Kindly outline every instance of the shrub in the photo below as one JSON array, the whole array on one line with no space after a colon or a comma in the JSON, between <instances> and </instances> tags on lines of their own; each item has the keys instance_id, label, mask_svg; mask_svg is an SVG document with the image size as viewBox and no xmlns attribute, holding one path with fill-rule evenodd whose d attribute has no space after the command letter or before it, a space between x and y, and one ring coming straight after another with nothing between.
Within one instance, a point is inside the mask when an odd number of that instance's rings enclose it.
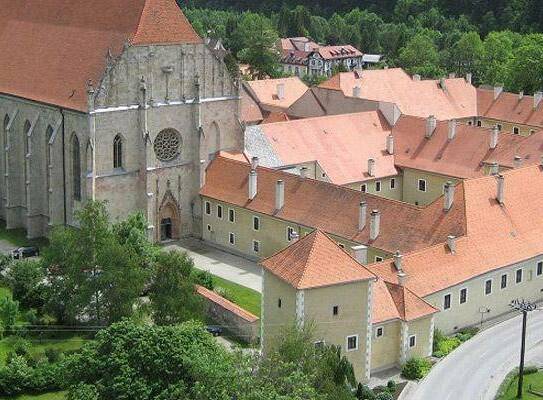
<instances>
[{"instance_id":1,"label":"shrub","mask_svg":"<svg viewBox=\"0 0 543 400\"><path fill-rule=\"evenodd\" d=\"M434 351L434 356L437 357L443 357L447 355L451 352L461 344L461 341L456 337L447 337L436 344L438 345L436 346L437 350Z\"/></svg>"},{"instance_id":2,"label":"shrub","mask_svg":"<svg viewBox=\"0 0 543 400\"><path fill-rule=\"evenodd\" d=\"M464 342L470 339L478 333L479 329L480 328L475 327L471 327L469 328L465 328L459 331L456 336L461 342Z\"/></svg>"},{"instance_id":3,"label":"shrub","mask_svg":"<svg viewBox=\"0 0 543 400\"><path fill-rule=\"evenodd\" d=\"M59 349L51 348L46 348L44 352L45 356L47 359L49 363L55 363L59 361L61 359L62 353Z\"/></svg>"},{"instance_id":4,"label":"shrub","mask_svg":"<svg viewBox=\"0 0 543 400\"><path fill-rule=\"evenodd\" d=\"M387 383L387 387L390 393L394 394L397 390L397 385L395 381L391 380L390 379Z\"/></svg>"},{"instance_id":5,"label":"shrub","mask_svg":"<svg viewBox=\"0 0 543 400\"><path fill-rule=\"evenodd\" d=\"M194 274L194 278L195 282L196 283L208 289L209 290L213 290L214 288L213 276L212 275L209 271L199 270Z\"/></svg>"},{"instance_id":6,"label":"shrub","mask_svg":"<svg viewBox=\"0 0 543 400\"><path fill-rule=\"evenodd\" d=\"M45 301L45 289L41 282L45 275L44 270L40 261L32 260L22 260L13 263L6 277L6 279L12 290L14 299L20 302L22 308L35 308L40 309L43 305Z\"/></svg>"},{"instance_id":7,"label":"shrub","mask_svg":"<svg viewBox=\"0 0 543 400\"><path fill-rule=\"evenodd\" d=\"M98 393L95 386L91 385L83 384L78 384L80 385L75 385L70 388L68 393L65 400L98 400Z\"/></svg>"},{"instance_id":8,"label":"shrub","mask_svg":"<svg viewBox=\"0 0 543 400\"><path fill-rule=\"evenodd\" d=\"M383 391L385 392L378 393L375 399L378 400L393 400L393 395L387 391Z\"/></svg>"},{"instance_id":9,"label":"shrub","mask_svg":"<svg viewBox=\"0 0 543 400\"><path fill-rule=\"evenodd\" d=\"M407 379L421 379L431 370L431 365L430 361L424 358L417 357L413 357L404 364L402 368L402 375Z\"/></svg>"},{"instance_id":10,"label":"shrub","mask_svg":"<svg viewBox=\"0 0 543 400\"><path fill-rule=\"evenodd\" d=\"M376 397L372 390L366 385L359 383L357 388L356 395L355 395L357 400L375 400Z\"/></svg>"},{"instance_id":11,"label":"shrub","mask_svg":"<svg viewBox=\"0 0 543 400\"><path fill-rule=\"evenodd\" d=\"M18 302L6 297L0 299L0 324L3 329L4 333L10 334L13 330L19 313L19 304Z\"/></svg>"},{"instance_id":12,"label":"shrub","mask_svg":"<svg viewBox=\"0 0 543 400\"><path fill-rule=\"evenodd\" d=\"M12 262L12 258L8 255L4 254L0 254L0 272L4 271L11 263Z\"/></svg>"},{"instance_id":13,"label":"shrub","mask_svg":"<svg viewBox=\"0 0 543 400\"><path fill-rule=\"evenodd\" d=\"M15 355L6 366L0 368L0 395L7 396L17 395L27 389L26 385L30 378L33 370L28 365L26 360L21 356Z\"/></svg>"},{"instance_id":14,"label":"shrub","mask_svg":"<svg viewBox=\"0 0 543 400\"><path fill-rule=\"evenodd\" d=\"M234 298L233 294L227 289L222 287L215 287L214 292L218 294L220 296L228 300L233 302Z\"/></svg>"}]
</instances>

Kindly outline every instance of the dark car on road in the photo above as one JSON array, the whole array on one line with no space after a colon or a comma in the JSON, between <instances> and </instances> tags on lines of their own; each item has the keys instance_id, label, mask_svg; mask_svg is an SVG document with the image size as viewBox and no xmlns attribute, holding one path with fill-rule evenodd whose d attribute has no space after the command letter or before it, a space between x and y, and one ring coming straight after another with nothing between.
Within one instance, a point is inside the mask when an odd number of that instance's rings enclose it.
<instances>
[{"instance_id":1,"label":"dark car on road","mask_svg":"<svg viewBox=\"0 0 543 400\"><path fill-rule=\"evenodd\" d=\"M223 329L219 326L207 326L206 328L207 332L211 333L214 336L221 336L223 332Z\"/></svg>"},{"instance_id":2,"label":"dark car on road","mask_svg":"<svg viewBox=\"0 0 543 400\"><path fill-rule=\"evenodd\" d=\"M39 248L37 247L21 247L12 251L11 254L12 258L17 259L22 259L32 257L39 256Z\"/></svg>"}]
</instances>

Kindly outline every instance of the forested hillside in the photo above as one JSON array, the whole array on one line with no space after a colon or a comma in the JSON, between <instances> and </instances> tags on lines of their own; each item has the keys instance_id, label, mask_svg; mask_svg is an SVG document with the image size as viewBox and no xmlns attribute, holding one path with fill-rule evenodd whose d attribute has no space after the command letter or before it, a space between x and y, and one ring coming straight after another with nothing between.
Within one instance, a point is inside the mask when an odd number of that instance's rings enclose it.
<instances>
[{"instance_id":1,"label":"forested hillside","mask_svg":"<svg viewBox=\"0 0 543 400\"><path fill-rule=\"evenodd\" d=\"M425 77L440 77L453 72L458 74L473 73L475 84L503 84L508 90L534 92L543 88L543 26L543 0L470 0L364 0L316 1L293 0L282 3L270 0L258 2L243 0L196 0L182 6L200 34L222 38L234 58L251 64L260 63L255 68L273 76L278 75L277 58L270 46L278 37L297 36L308 36L320 43L335 44L352 44L364 52L384 54L388 67L401 66L411 73L417 73Z\"/></svg>"}]
</instances>

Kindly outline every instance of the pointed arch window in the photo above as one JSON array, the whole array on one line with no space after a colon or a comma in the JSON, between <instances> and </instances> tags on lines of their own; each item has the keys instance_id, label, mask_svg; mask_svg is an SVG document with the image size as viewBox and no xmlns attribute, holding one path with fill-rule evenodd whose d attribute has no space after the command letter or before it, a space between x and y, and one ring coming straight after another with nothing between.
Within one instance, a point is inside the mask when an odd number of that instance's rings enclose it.
<instances>
[{"instance_id":1,"label":"pointed arch window","mask_svg":"<svg viewBox=\"0 0 543 400\"><path fill-rule=\"evenodd\" d=\"M25 151L25 156L30 153L30 146L28 134L30 131L31 127L31 123L27 120L26 119L24 126L24 131Z\"/></svg>"},{"instance_id":2,"label":"pointed arch window","mask_svg":"<svg viewBox=\"0 0 543 400\"><path fill-rule=\"evenodd\" d=\"M73 191L73 196L75 200L81 200L81 166L80 147L79 140L75 132L72 137L72 141L71 145L72 149L72 157Z\"/></svg>"},{"instance_id":3,"label":"pointed arch window","mask_svg":"<svg viewBox=\"0 0 543 400\"><path fill-rule=\"evenodd\" d=\"M49 125L48 124L46 131L45 140L46 162L46 179L47 189L51 188L50 187L50 175L51 155L51 148L50 141L52 137L53 133L53 128Z\"/></svg>"},{"instance_id":4,"label":"pointed arch window","mask_svg":"<svg viewBox=\"0 0 543 400\"><path fill-rule=\"evenodd\" d=\"M122 168L123 166L123 153L122 149L123 145L121 136L120 135L116 135L113 142L113 167L116 168Z\"/></svg>"}]
</instances>

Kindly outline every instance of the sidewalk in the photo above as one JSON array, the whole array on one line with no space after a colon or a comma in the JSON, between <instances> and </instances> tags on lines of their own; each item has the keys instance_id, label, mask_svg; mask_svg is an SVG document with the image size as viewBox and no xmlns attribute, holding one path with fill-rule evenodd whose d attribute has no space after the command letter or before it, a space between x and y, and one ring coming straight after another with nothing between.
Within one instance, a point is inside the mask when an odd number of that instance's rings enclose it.
<instances>
[{"instance_id":1,"label":"sidewalk","mask_svg":"<svg viewBox=\"0 0 543 400\"><path fill-rule=\"evenodd\" d=\"M199 239L191 238L187 238L167 244L162 247L166 250L186 251L194 260L195 267L201 270L206 270L217 276L257 291L262 293L262 286L261 267L256 263L246 259L220 250L207 244Z\"/></svg>"}]
</instances>

